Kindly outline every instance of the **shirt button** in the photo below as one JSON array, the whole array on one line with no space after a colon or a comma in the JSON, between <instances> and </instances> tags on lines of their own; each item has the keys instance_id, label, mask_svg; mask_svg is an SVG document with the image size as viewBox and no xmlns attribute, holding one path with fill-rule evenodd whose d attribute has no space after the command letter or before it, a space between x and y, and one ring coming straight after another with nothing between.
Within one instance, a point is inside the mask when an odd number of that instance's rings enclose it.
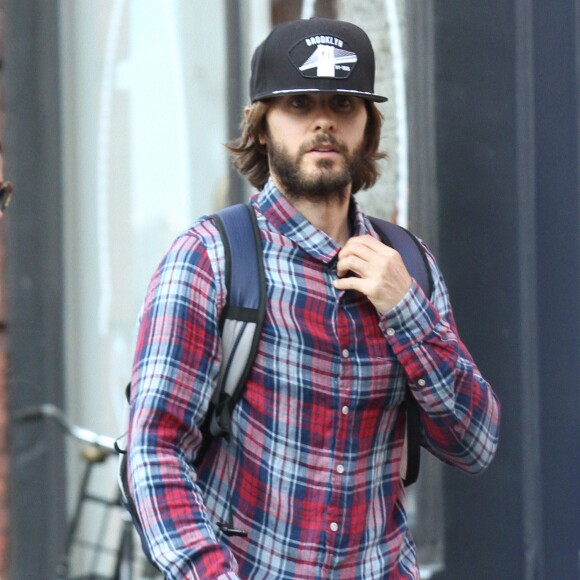
<instances>
[{"instance_id":1,"label":"shirt button","mask_svg":"<svg viewBox=\"0 0 580 580\"><path fill-rule=\"evenodd\" d=\"M388 336L394 336L396 331L395 330L394 328L388 328L386 332Z\"/></svg>"},{"instance_id":2,"label":"shirt button","mask_svg":"<svg viewBox=\"0 0 580 580\"><path fill-rule=\"evenodd\" d=\"M341 464L337 466L337 471L339 474L343 474L345 470L344 466Z\"/></svg>"},{"instance_id":3,"label":"shirt button","mask_svg":"<svg viewBox=\"0 0 580 580\"><path fill-rule=\"evenodd\" d=\"M417 382L419 386L424 387L426 385L426 381L423 379L419 379Z\"/></svg>"},{"instance_id":4,"label":"shirt button","mask_svg":"<svg viewBox=\"0 0 580 580\"><path fill-rule=\"evenodd\" d=\"M350 353L348 349L343 349L342 352L342 357L344 358L348 358Z\"/></svg>"},{"instance_id":5,"label":"shirt button","mask_svg":"<svg viewBox=\"0 0 580 580\"><path fill-rule=\"evenodd\" d=\"M332 531L334 532L338 531L338 524L336 522L332 522L330 525L331 532Z\"/></svg>"},{"instance_id":6,"label":"shirt button","mask_svg":"<svg viewBox=\"0 0 580 580\"><path fill-rule=\"evenodd\" d=\"M349 407L345 405L345 406L342 407L342 411L341 409L343 415L348 415L349 411Z\"/></svg>"}]
</instances>

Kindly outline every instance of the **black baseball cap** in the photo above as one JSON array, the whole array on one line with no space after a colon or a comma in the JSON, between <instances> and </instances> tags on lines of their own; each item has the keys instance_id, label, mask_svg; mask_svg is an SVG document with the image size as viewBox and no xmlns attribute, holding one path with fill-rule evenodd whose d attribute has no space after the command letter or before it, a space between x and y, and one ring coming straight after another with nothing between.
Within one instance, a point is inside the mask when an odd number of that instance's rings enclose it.
<instances>
[{"instance_id":1,"label":"black baseball cap","mask_svg":"<svg viewBox=\"0 0 580 580\"><path fill-rule=\"evenodd\" d=\"M250 94L251 102L285 95L315 92L348 94L376 102L385 102L387 98L374 93L375 67L374 53L369 37L360 27L348 22L321 18L285 22L275 27L263 42L256 49L251 60Z\"/></svg>"}]
</instances>

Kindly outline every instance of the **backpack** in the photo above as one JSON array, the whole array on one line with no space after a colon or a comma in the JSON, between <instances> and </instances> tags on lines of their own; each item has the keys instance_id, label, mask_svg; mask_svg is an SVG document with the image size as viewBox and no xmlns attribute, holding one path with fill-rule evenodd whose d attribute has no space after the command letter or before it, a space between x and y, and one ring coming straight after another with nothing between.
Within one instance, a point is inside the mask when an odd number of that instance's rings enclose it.
<instances>
[{"instance_id":1,"label":"backpack","mask_svg":"<svg viewBox=\"0 0 580 580\"><path fill-rule=\"evenodd\" d=\"M213 437L230 437L233 411L243 391L257 351L266 310L266 288L261 238L256 216L250 204L236 204L216 212L212 217L224 244L225 260L225 279L227 291L227 302L221 315L220 326L223 354L223 361L218 381L202 426L203 441L196 459L196 465L201 462ZM399 252L409 273L421 287L427 296L431 296L433 283L425 251L418 239L406 229L381 219L368 217L383 242ZM419 406L406 385L405 394L406 420L406 471L403 482L406 487L414 483L419 474L421 429ZM116 449L123 454L118 475L124 503L129 510L138 529L138 522L132 500L128 492L125 450ZM242 535L231 529L229 535ZM127 387L127 399L130 391L130 383Z\"/></svg>"}]
</instances>

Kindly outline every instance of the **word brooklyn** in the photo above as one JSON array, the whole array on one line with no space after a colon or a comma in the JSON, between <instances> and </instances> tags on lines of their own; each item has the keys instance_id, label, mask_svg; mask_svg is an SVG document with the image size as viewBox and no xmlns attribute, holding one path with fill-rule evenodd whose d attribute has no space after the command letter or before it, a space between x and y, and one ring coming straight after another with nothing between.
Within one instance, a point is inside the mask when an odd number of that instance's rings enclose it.
<instances>
[{"instance_id":1,"label":"word brooklyn","mask_svg":"<svg viewBox=\"0 0 580 580\"><path fill-rule=\"evenodd\" d=\"M342 48L344 43L343 41L339 39L332 36L313 36L305 39L306 44L309 46L320 44L331 45L336 46Z\"/></svg>"}]
</instances>

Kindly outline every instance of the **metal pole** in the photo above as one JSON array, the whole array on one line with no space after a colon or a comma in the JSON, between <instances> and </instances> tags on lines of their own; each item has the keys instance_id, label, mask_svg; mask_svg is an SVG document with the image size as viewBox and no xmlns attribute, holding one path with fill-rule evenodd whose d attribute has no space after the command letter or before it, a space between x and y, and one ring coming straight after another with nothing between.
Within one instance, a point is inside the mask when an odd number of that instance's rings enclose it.
<instances>
[{"instance_id":1,"label":"metal pole","mask_svg":"<svg viewBox=\"0 0 580 580\"><path fill-rule=\"evenodd\" d=\"M227 96L228 118L228 139L233 139L239 135L239 128L244 105L244 92L242 74L242 64L243 46L241 26L241 8L239 0L227 0L226 5L226 13L227 47L226 51L227 65ZM231 165L229 171L229 190L227 198L230 204L245 202L244 190L245 186L243 178Z\"/></svg>"}]
</instances>

